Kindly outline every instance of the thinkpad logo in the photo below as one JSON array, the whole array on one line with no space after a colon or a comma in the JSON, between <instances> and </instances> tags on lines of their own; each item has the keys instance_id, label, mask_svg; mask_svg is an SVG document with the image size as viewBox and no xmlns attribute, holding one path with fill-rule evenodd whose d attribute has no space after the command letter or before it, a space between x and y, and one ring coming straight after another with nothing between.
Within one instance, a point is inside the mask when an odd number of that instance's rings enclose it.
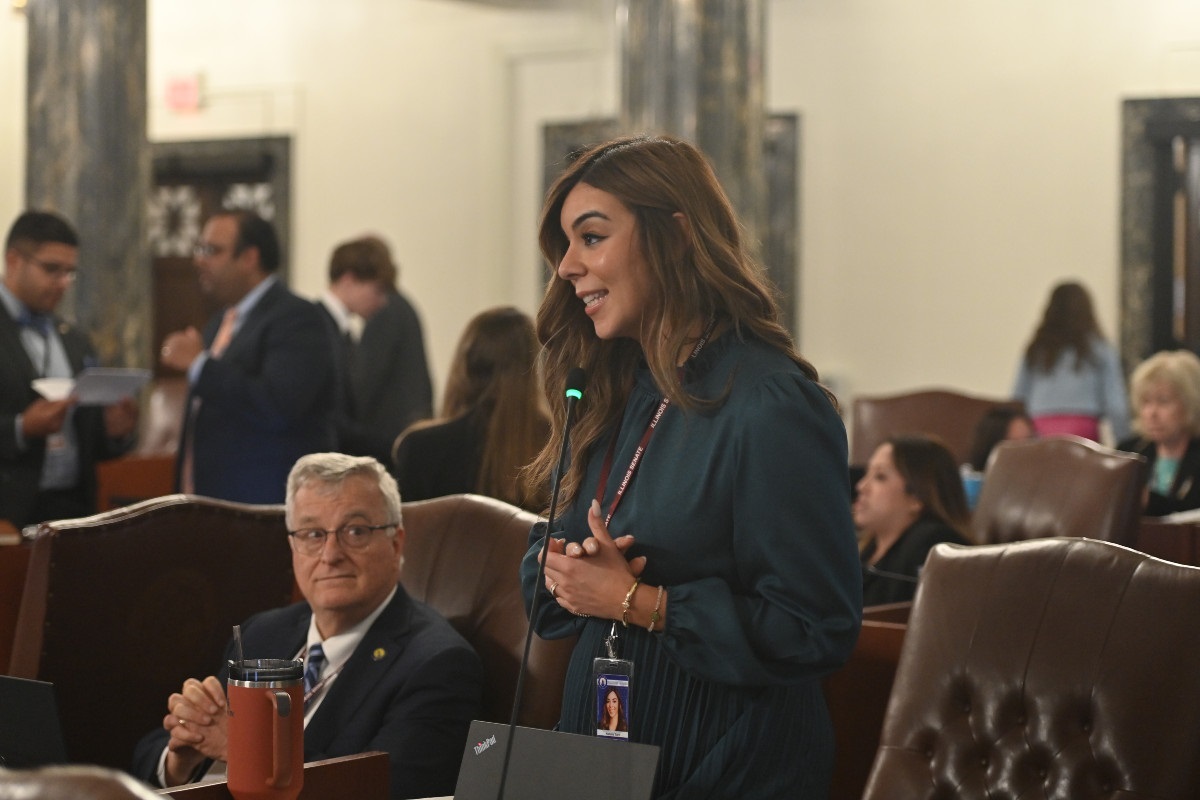
<instances>
[{"instance_id":1,"label":"thinkpad logo","mask_svg":"<svg viewBox=\"0 0 1200 800\"><path fill-rule=\"evenodd\" d=\"M479 755L497 743L496 737L493 735L474 746L473 749L476 755Z\"/></svg>"}]
</instances>

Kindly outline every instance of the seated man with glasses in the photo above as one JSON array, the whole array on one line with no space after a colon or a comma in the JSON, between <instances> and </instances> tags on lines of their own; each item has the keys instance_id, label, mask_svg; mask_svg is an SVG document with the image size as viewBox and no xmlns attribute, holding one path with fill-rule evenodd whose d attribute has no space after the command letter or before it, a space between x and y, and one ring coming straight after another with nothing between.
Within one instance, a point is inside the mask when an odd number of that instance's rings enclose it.
<instances>
[{"instance_id":1,"label":"seated man with glasses","mask_svg":"<svg viewBox=\"0 0 1200 800\"><path fill-rule=\"evenodd\" d=\"M288 477L285 507L295 577L306 602L252 616L242 627L245 658L293 658L305 661L305 761L309 761L376 750L390 753L392 798L451 795L470 721L478 714L483 673L477 654L435 611L409 597L398 583L403 561L404 531L397 483L375 459L322 452L300 458ZM135 751L134 774L158 786L172 786L213 775L212 763L226 761L227 725L224 685L229 670L224 666L217 677L187 680L180 691L169 696L163 727L144 738ZM235 658L232 642L222 663Z\"/></svg>"},{"instance_id":2,"label":"seated man with glasses","mask_svg":"<svg viewBox=\"0 0 1200 800\"><path fill-rule=\"evenodd\" d=\"M88 335L56 317L55 312L77 272L78 237L71 224L55 213L27 210L14 221L5 240L5 273L0 288L0 515L18 527L37 522L90 515L95 512L95 463L121 454L131 444L139 409L131 397L108 407L77 406L73 398L43 397L32 387L37 378L73 378L86 367L99 365Z\"/></svg>"}]
</instances>

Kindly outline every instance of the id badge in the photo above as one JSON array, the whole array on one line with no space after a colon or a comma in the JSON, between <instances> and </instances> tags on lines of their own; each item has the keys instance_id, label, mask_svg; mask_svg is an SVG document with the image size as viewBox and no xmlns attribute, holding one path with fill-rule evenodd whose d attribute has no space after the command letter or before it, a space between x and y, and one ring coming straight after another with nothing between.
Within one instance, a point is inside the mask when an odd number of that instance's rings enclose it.
<instances>
[{"instance_id":1,"label":"id badge","mask_svg":"<svg viewBox=\"0 0 1200 800\"><path fill-rule=\"evenodd\" d=\"M595 690L596 735L600 737L629 740L629 723L632 693L633 661L616 658L595 658L593 664L593 679Z\"/></svg>"}]
</instances>

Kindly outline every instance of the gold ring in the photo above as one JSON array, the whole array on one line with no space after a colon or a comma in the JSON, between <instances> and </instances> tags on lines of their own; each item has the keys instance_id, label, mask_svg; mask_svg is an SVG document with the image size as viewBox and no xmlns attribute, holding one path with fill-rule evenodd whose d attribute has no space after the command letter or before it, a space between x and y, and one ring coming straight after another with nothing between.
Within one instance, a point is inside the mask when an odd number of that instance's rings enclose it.
<instances>
[{"instance_id":1,"label":"gold ring","mask_svg":"<svg viewBox=\"0 0 1200 800\"><path fill-rule=\"evenodd\" d=\"M177 721L179 726L182 727L186 727L186 721L183 719L177 716Z\"/></svg>"},{"instance_id":2,"label":"gold ring","mask_svg":"<svg viewBox=\"0 0 1200 800\"><path fill-rule=\"evenodd\" d=\"M556 591L559 584L556 580L550 587L549 590L553 597L557 598Z\"/></svg>"}]
</instances>

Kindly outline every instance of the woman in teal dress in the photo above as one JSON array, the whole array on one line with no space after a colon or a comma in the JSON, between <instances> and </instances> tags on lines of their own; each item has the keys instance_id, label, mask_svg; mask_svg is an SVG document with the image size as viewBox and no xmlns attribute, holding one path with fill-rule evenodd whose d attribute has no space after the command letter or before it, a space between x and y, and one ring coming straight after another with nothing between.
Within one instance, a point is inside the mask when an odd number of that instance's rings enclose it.
<instances>
[{"instance_id":1,"label":"woman in teal dress","mask_svg":"<svg viewBox=\"0 0 1200 800\"><path fill-rule=\"evenodd\" d=\"M615 627L619 656L634 663L627 710L630 739L662 748L655 798L824 798L828 791L834 742L819 680L846 660L856 640L861 614L861 576L850 509L846 436L833 400L782 326L769 281L745 250L737 220L709 165L696 148L677 139L633 137L603 144L577 158L550 190L541 220L540 248L555 271L537 317L547 384L556 407L551 439L531 469L531 479L544 482L557 463L566 415L559 400L567 372L580 365L587 373L587 389L580 403L542 585L536 581L545 525L535 526L521 573L527 601L542 591L535 629L544 637L580 636L566 676L560 729L595 734L597 698L592 666Z\"/></svg>"}]
</instances>

